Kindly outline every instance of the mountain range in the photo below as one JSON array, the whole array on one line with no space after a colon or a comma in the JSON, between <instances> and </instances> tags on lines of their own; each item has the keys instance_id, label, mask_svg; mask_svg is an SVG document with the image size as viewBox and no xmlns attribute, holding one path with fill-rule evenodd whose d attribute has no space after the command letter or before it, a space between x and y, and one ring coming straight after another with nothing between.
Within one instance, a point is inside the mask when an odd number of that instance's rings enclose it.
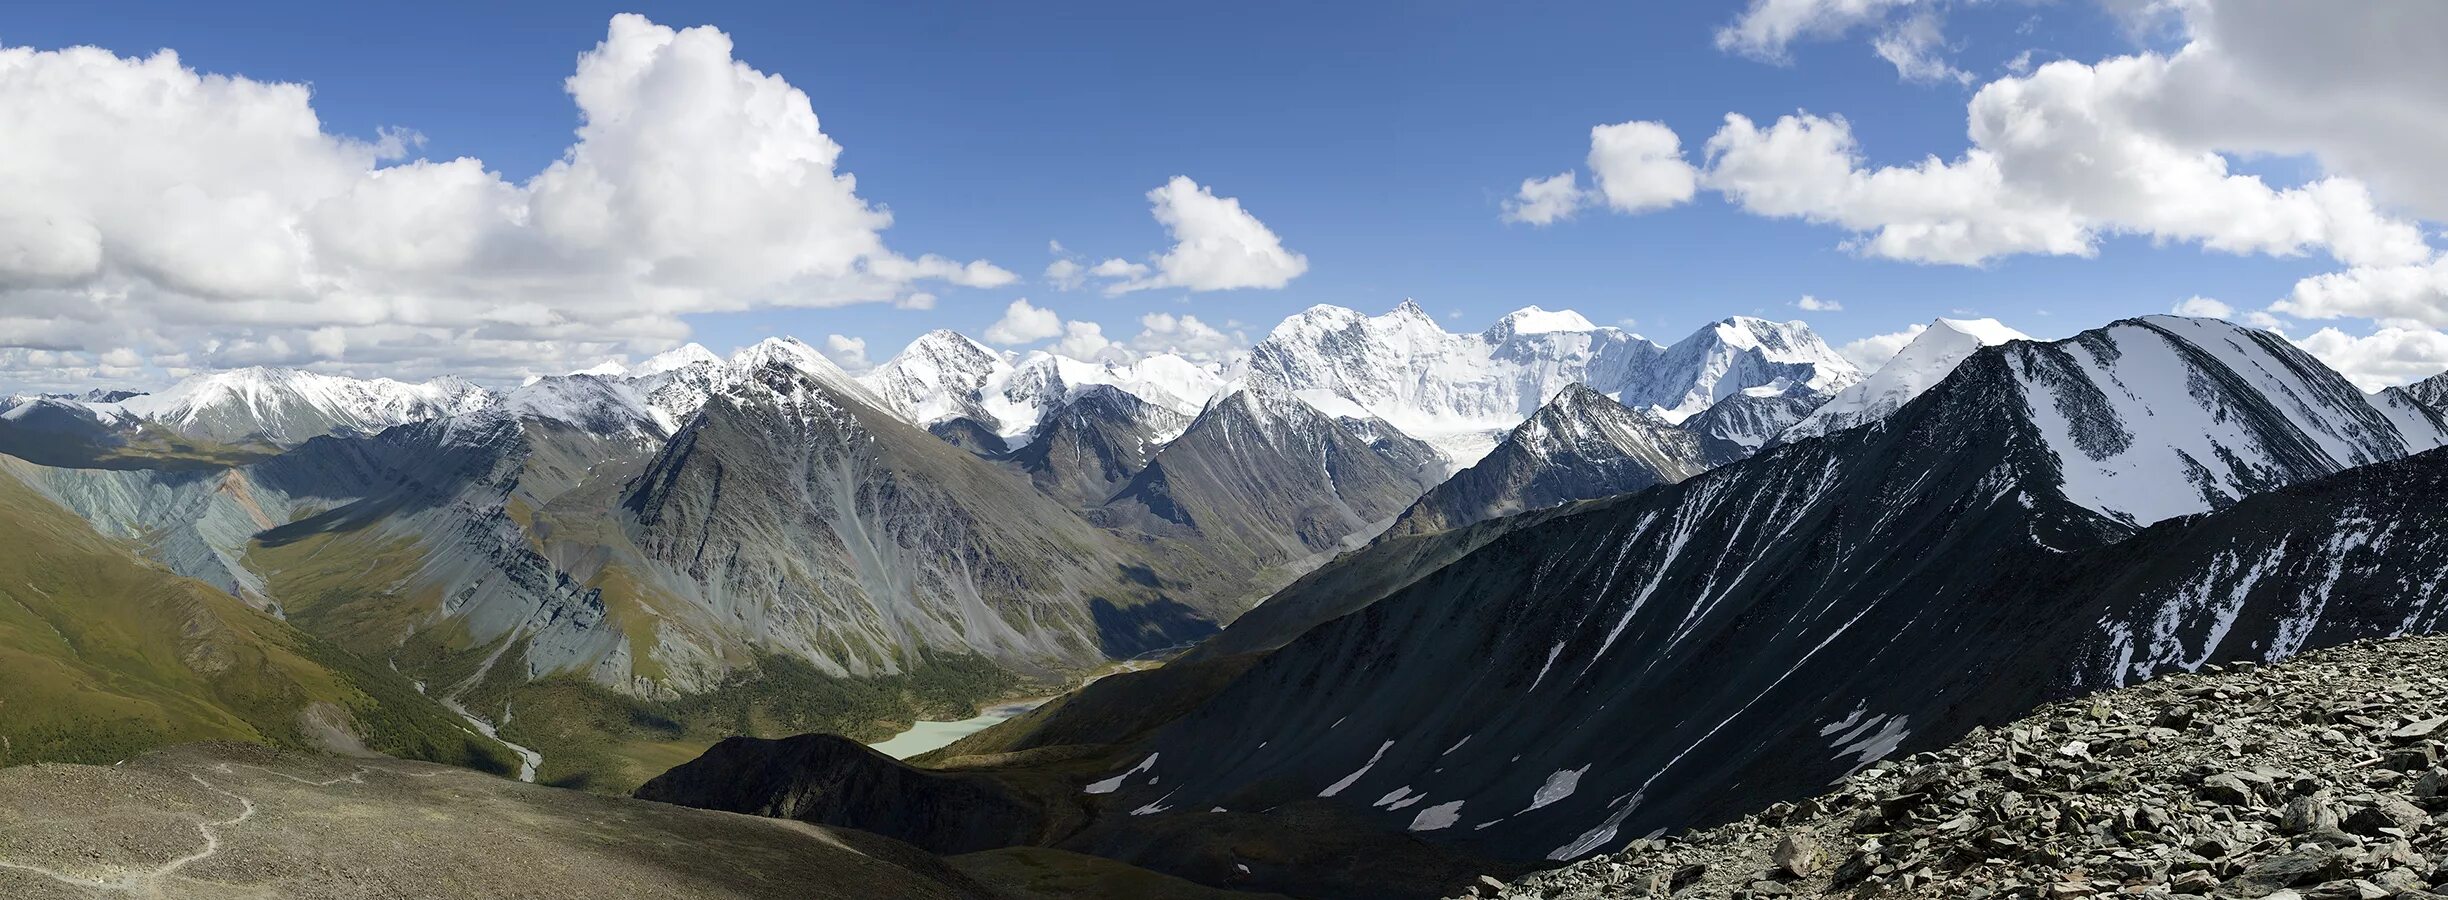
<instances>
[{"instance_id":1,"label":"mountain range","mask_svg":"<svg viewBox=\"0 0 2448 900\"><path fill-rule=\"evenodd\" d=\"M2323 619L2319 601L2276 604L2265 621L2216 624L2159 587L2133 590L2126 605L2089 583L2034 589L2035 576L2082 567L2152 523L2183 517L2194 532L2268 518L2249 511L2201 517L2259 494L2427 450L2448 439L2437 416L2372 401L2277 336L2198 319L2133 319L2056 343L2019 342L1982 352L1876 428L1854 428L1569 514L1530 522L1359 610L1311 628L1153 738L1113 792L1117 806L1183 811L1332 804L1400 830L1503 858L1569 858L1783 799L1892 752L1914 735L1950 737L1987 716L2010 715L2101 670L2077 661L2158 633L2162 666L2181 643L2193 665L2214 652L2285 656L2325 629L2362 634L2399 627L2437 597L2420 589L2344 620ZM2417 552L2400 574L2435 581L2447 560ZM2248 631L2290 636L2244 645Z\"/></svg>"},{"instance_id":2,"label":"mountain range","mask_svg":"<svg viewBox=\"0 0 2448 900\"><path fill-rule=\"evenodd\" d=\"M2019 716L2045 701L2215 663L2270 660L2357 638L2431 630L2448 611L2448 556L2433 545L2428 498L2448 468L2441 414L2406 391L2367 396L2278 336L2211 320L2149 316L2057 341L1981 342L1944 375L1882 417L1632 492L1443 529L1393 534L1319 567L1168 668L1106 679L1063 704L946 748L935 764L1017 785L1066 780L1094 814L1043 840L1201 881L1307 895L1445 896L1461 884L1438 858L1484 869L1574 858L1806 796L1850 771ZM1322 864L1281 865L1286 848L1323 841L1418 860L1416 881ZM648 786L656 798L700 804L690 789L763 752L742 742ZM927 802L914 794L874 805L800 803L793 814L812 821L895 832L894 803ZM891 762L836 758L827 777L850 778ZM717 807L787 785L730 782ZM1421 841L1449 856L1416 856Z\"/></svg>"},{"instance_id":3,"label":"mountain range","mask_svg":"<svg viewBox=\"0 0 2448 900\"><path fill-rule=\"evenodd\" d=\"M1734 317L1666 346L1572 313L1525 307L1478 334L1448 332L1410 302L1381 315L1315 306L1231 359L1082 360L1001 350L940 330L862 374L789 337L719 356L698 346L495 389L254 369L199 375L159 392L0 400L0 479L28 520L180 585L219 620L299 657L278 683L314 681L269 706L220 691L193 650L162 684L216 726L166 725L133 737L49 737L133 748L193 733L307 746L348 741L600 791L650 784L649 797L880 831L941 854L1027 844L1104 856L1214 885L1329 894L1385 872L1269 864L1243 851L1303 836L1408 861L1432 891L1448 876L1574 858L1799 796L1862 765L2074 693L2225 659L2270 658L2357 637L2431 628L2448 563L2413 526L2429 513L2391 485L2428 484L2447 434L2439 380L2367 396L2279 336L2213 320L2147 316L2043 343L1991 321L1939 320L1866 376L1802 325ZM944 786L843 742L755 743L809 731L873 741L922 716L966 718L983 700L1057 687L1106 663L1188 649L1166 668L1120 676L940 753L967 766L977 819L906 820ZM807 795L813 783L871 787Z\"/></svg>"},{"instance_id":4,"label":"mountain range","mask_svg":"<svg viewBox=\"0 0 2448 900\"><path fill-rule=\"evenodd\" d=\"M1573 449L1591 461L1613 452L1660 471L1488 483L1459 520L1598 496L1699 471L1694 439L1667 422L1711 397L1815 396L1859 378L1800 324L1731 319L1667 348L1567 312L1522 309L1480 334L1449 334L1410 302L1379 317L1323 306L1295 315L1240 358L1202 363L1163 354L1120 363L998 351L949 331L930 332L878 367L854 376L799 340L772 338L723 357L692 344L652 358L485 389L451 377L416 383L259 368L196 375L157 392L15 397L0 402L0 451L17 457L13 480L152 560L408 678L481 730L515 744L542 779L621 788L736 729L768 734L818 728L877 735L911 718L1206 636L1321 562L1370 542L1445 480L1536 418L1550 435L1605 435ZM1598 446L1634 436L1659 448ZM1513 445L1500 458L1554 451Z\"/></svg>"}]
</instances>

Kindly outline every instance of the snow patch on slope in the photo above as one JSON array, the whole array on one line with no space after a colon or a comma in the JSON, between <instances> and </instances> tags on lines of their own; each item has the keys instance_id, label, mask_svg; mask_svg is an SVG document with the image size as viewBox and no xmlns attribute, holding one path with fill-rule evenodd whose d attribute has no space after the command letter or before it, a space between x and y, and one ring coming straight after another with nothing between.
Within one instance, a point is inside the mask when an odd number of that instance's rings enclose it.
<instances>
[{"instance_id":1,"label":"snow patch on slope","mask_svg":"<svg viewBox=\"0 0 2448 900\"><path fill-rule=\"evenodd\" d=\"M1962 320L1939 318L1869 377L1840 391L1825 404L1781 435L1781 440L1791 442L1831 433L1882 419L1938 383L1980 348L2031 337L1991 319Z\"/></svg>"}]
</instances>

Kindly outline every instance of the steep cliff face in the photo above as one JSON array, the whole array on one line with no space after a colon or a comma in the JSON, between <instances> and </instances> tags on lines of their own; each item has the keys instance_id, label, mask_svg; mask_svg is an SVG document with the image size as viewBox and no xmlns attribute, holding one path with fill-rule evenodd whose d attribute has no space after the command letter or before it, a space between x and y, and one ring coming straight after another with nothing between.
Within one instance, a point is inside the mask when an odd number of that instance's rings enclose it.
<instances>
[{"instance_id":1,"label":"steep cliff face","mask_svg":"<svg viewBox=\"0 0 2448 900\"><path fill-rule=\"evenodd\" d=\"M1145 468L1120 489L1101 515L1119 526L1180 540L1231 577L1279 584L1339 550L1371 538L1445 473L1435 454L1424 445L1378 423L1331 417L1300 401L1254 385L1233 387L1208 405L1180 437L1165 445Z\"/></svg>"},{"instance_id":2,"label":"steep cliff face","mask_svg":"<svg viewBox=\"0 0 2448 900\"><path fill-rule=\"evenodd\" d=\"M1721 465L1748 457L1777 442L1781 436L1827 402L1829 395L1809 390L1747 391L1724 398L1701 412L1683 420L1678 426L1699 440L1702 457L1711 465Z\"/></svg>"},{"instance_id":3,"label":"steep cliff face","mask_svg":"<svg viewBox=\"0 0 2448 900\"><path fill-rule=\"evenodd\" d=\"M1048 410L1031 430L1031 442L1011 454L1011 459L1042 492L1077 509L1100 507L1151 462L1165 443L1185 431L1192 418L1143 400L1117 387L1101 384L1080 391L1074 399Z\"/></svg>"},{"instance_id":4,"label":"steep cliff face","mask_svg":"<svg viewBox=\"0 0 2448 900\"><path fill-rule=\"evenodd\" d=\"M621 499L628 538L654 570L654 583L770 650L791 652L838 674L901 672L923 648L974 653L1022 666L1077 665L1186 640L1215 627L1188 599L1153 586L1161 579L1099 531L1012 474L910 426L801 364L754 368L707 403L697 418L665 445Z\"/></svg>"},{"instance_id":5,"label":"steep cliff face","mask_svg":"<svg viewBox=\"0 0 2448 900\"><path fill-rule=\"evenodd\" d=\"M1669 347L1631 381L1612 393L1627 406L1654 411L1671 422L1680 422L1736 394L1763 388L1779 395L1798 391L1824 395L1860 380L1861 374L1800 321L1779 322L1737 315L1712 324Z\"/></svg>"}]
</instances>

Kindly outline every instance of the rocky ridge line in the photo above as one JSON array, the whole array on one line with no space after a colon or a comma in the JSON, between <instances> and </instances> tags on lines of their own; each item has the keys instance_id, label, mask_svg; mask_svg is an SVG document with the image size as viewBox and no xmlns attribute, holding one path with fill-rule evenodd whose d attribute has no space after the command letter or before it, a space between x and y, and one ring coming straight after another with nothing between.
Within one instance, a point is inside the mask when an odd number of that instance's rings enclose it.
<instances>
[{"instance_id":1,"label":"rocky ridge line","mask_svg":"<svg viewBox=\"0 0 2448 900\"><path fill-rule=\"evenodd\" d=\"M2004 728L1976 730L1952 747L1868 766L1814 799L1778 804L1729 824L1635 843L1624 853L1596 857L1507 884L1485 883L1469 896L1548 900L1615 898L1925 897L1958 898L2216 897L2282 900L2433 900L2448 881L2448 833L2434 817L2447 810L2448 636L2357 642L2270 665L2217 666L2049 706Z\"/></svg>"}]
</instances>

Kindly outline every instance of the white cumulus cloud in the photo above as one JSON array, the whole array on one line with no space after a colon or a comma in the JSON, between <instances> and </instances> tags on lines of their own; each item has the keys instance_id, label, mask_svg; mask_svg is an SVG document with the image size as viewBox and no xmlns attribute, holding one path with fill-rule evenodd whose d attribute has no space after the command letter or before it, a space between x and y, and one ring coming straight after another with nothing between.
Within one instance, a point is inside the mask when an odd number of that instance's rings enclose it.
<instances>
[{"instance_id":1,"label":"white cumulus cloud","mask_svg":"<svg viewBox=\"0 0 2448 900\"><path fill-rule=\"evenodd\" d=\"M1579 186L1577 172L1567 171L1550 177L1524 179L1514 197L1505 201L1502 218L1507 221L1543 226L1572 217L1584 203L1584 192Z\"/></svg>"},{"instance_id":2,"label":"white cumulus cloud","mask_svg":"<svg viewBox=\"0 0 2448 900\"><path fill-rule=\"evenodd\" d=\"M2355 267L2339 272L2321 274L2298 281L2289 295L2272 305L2273 310L2304 318L2319 319L2358 317L2432 327L2448 327L2448 253L2419 264Z\"/></svg>"},{"instance_id":3,"label":"white cumulus cloud","mask_svg":"<svg viewBox=\"0 0 2448 900\"><path fill-rule=\"evenodd\" d=\"M1632 121L1593 127L1587 163L1594 176L1599 194L1615 210L1633 213L1665 208L1688 201L1696 191L1697 171L1682 157L1679 137L1664 124L1648 121Z\"/></svg>"},{"instance_id":4,"label":"white cumulus cloud","mask_svg":"<svg viewBox=\"0 0 2448 900\"><path fill-rule=\"evenodd\" d=\"M2353 337L2335 328L2323 328L2295 342L2366 391L2404 384L2448 371L2448 334L2432 328L2383 327L2365 337Z\"/></svg>"},{"instance_id":5,"label":"white cumulus cloud","mask_svg":"<svg viewBox=\"0 0 2448 900\"><path fill-rule=\"evenodd\" d=\"M1224 331L1188 314L1177 315L1159 312L1144 314L1140 320L1142 331L1128 343L1131 349L1142 354L1171 353L1198 362L1223 362L1251 345L1247 336L1241 330Z\"/></svg>"},{"instance_id":6,"label":"white cumulus cloud","mask_svg":"<svg viewBox=\"0 0 2448 900\"><path fill-rule=\"evenodd\" d=\"M1583 190L1576 171L1568 171L1549 177L1524 179L1515 195L1503 204L1503 220L1542 226L1573 217L1582 207L1602 204L1620 212L1636 214L1675 206L1690 200L1698 188L1699 171L1683 157L1680 139L1671 128L1659 122L1637 120L1592 127L1590 149L1585 160L1595 187Z\"/></svg>"},{"instance_id":7,"label":"white cumulus cloud","mask_svg":"<svg viewBox=\"0 0 2448 900\"><path fill-rule=\"evenodd\" d=\"M2226 319L2233 316L2235 311L2233 307L2226 303L2212 298L2195 295L2177 303L2171 311L2178 315Z\"/></svg>"},{"instance_id":8,"label":"white cumulus cloud","mask_svg":"<svg viewBox=\"0 0 2448 900\"><path fill-rule=\"evenodd\" d=\"M1944 0L1753 0L1738 17L1714 33L1718 49L1777 64L1791 64L1790 45L1806 40L1838 39L1860 30L1873 30L1872 51L1895 67L1900 78L1907 81L1968 83L1972 78L1945 58L1950 49L1943 35Z\"/></svg>"},{"instance_id":9,"label":"white cumulus cloud","mask_svg":"<svg viewBox=\"0 0 2448 900\"><path fill-rule=\"evenodd\" d=\"M1794 306L1805 311L1830 312L1840 312L1844 308L1840 302L1831 300L1823 300L1812 295L1805 294L1797 301Z\"/></svg>"},{"instance_id":10,"label":"white cumulus cloud","mask_svg":"<svg viewBox=\"0 0 2448 900\"><path fill-rule=\"evenodd\" d=\"M1147 194L1155 218L1166 227L1175 244L1146 265L1111 258L1091 270L1096 276L1122 279L1104 288L1108 295L1167 288L1194 291L1211 291L1253 288L1281 288L1308 269L1307 257L1284 247L1279 237L1233 198L1219 196L1185 176L1177 176Z\"/></svg>"},{"instance_id":11,"label":"white cumulus cloud","mask_svg":"<svg viewBox=\"0 0 2448 900\"><path fill-rule=\"evenodd\" d=\"M1048 264L1043 274L1047 283L1061 290L1075 290L1083 285L1086 275L1085 267L1075 260L1068 258L1059 258Z\"/></svg>"},{"instance_id":12,"label":"white cumulus cloud","mask_svg":"<svg viewBox=\"0 0 2448 900\"><path fill-rule=\"evenodd\" d=\"M1926 330L1928 326L1916 323L1901 331L1875 335L1849 342L1835 348L1840 355L1863 372L1872 372L1894 357L1904 347Z\"/></svg>"},{"instance_id":13,"label":"white cumulus cloud","mask_svg":"<svg viewBox=\"0 0 2448 900\"><path fill-rule=\"evenodd\" d=\"M867 355L867 340L836 334L827 334L823 341L822 353L831 361L845 370L855 374L868 370L874 365Z\"/></svg>"},{"instance_id":14,"label":"white cumulus cloud","mask_svg":"<svg viewBox=\"0 0 2448 900\"><path fill-rule=\"evenodd\" d=\"M1011 283L1016 276L990 263L896 253L882 239L892 215L862 198L804 92L733 57L730 37L712 27L677 30L621 14L563 84L577 108L576 140L550 168L517 182L473 159L414 159L415 134L389 130L369 140L326 132L306 86L194 71L171 50L136 59L89 47L54 51L0 47L0 237L0 320L42 320L44 328L0 331L0 343L57 345L95 352L126 347L156 358L213 367L259 361L408 376L454 370L502 378L671 345L687 335L683 314L901 300L926 281L981 288Z\"/></svg>"},{"instance_id":15,"label":"white cumulus cloud","mask_svg":"<svg viewBox=\"0 0 2448 900\"><path fill-rule=\"evenodd\" d=\"M1032 304L1025 298L1018 298L1007 306L1004 315L982 332L984 339L990 343L1008 346L1032 343L1056 336L1063 332L1061 319L1055 311Z\"/></svg>"},{"instance_id":16,"label":"white cumulus cloud","mask_svg":"<svg viewBox=\"0 0 2448 900\"><path fill-rule=\"evenodd\" d=\"M1092 322L1074 320L1062 323L1062 336L1051 346L1055 353L1077 359L1088 360L1126 362L1134 357L1129 351L1104 336L1101 325Z\"/></svg>"}]
</instances>

